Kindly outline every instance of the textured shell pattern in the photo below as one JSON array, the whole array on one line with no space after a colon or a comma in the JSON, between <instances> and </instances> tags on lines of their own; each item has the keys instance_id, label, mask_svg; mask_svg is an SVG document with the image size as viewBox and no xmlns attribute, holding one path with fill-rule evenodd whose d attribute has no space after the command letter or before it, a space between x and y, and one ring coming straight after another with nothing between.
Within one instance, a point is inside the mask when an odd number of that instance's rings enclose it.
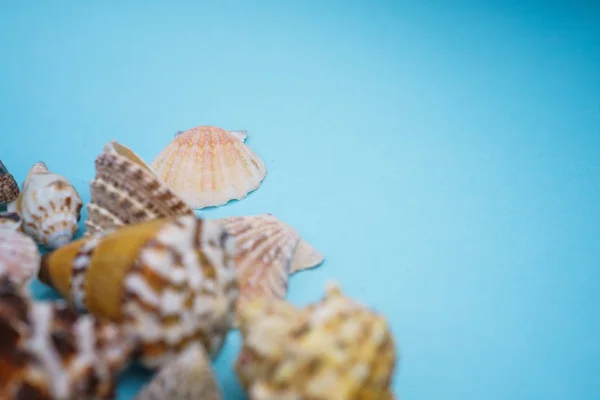
<instances>
[{"instance_id":1,"label":"textured shell pattern","mask_svg":"<svg viewBox=\"0 0 600 400\"><path fill-rule=\"evenodd\" d=\"M14 200L18 197L19 193L19 187L13 176L9 172L1 160L0 162L0 206L4 206L5 204L10 202Z\"/></svg>"},{"instance_id":2,"label":"textured shell pattern","mask_svg":"<svg viewBox=\"0 0 600 400\"><path fill-rule=\"evenodd\" d=\"M160 178L194 209L222 205L234 199L241 200L250 192L257 189L266 175L266 167L264 163L243 141L245 137L217 127L209 126L201 126L189 130L177 135L172 142L157 155L150 165Z\"/></svg>"},{"instance_id":3,"label":"textured shell pattern","mask_svg":"<svg viewBox=\"0 0 600 400\"><path fill-rule=\"evenodd\" d=\"M79 317L63 301L49 302L34 302L22 294L8 280L0 279L0 368L0 399L34 400L114 399L117 376L129 362L136 345L115 325L100 321L88 315Z\"/></svg>"},{"instance_id":4,"label":"textured shell pattern","mask_svg":"<svg viewBox=\"0 0 600 400\"><path fill-rule=\"evenodd\" d=\"M41 256L40 256L37 244L28 236L16 230L10 229L0 229L0 277L6 277L13 283L21 287L28 286L37 275L39 269Z\"/></svg>"},{"instance_id":5,"label":"textured shell pattern","mask_svg":"<svg viewBox=\"0 0 600 400\"><path fill-rule=\"evenodd\" d=\"M49 248L57 248L70 242L77 231L81 208L83 203L75 188L63 176L50 172L44 163L39 162L32 167L23 186L23 189L18 198L9 205L8 209L17 213L22 217L23 230L41 244Z\"/></svg>"},{"instance_id":6,"label":"textured shell pattern","mask_svg":"<svg viewBox=\"0 0 600 400\"><path fill-rule=\"evenodd\" d=\"M199 219L194 216L180 216L133 225L105 234L94 234L44 257L39 277L42 281L55 287L77 307L119 322L140 342L140 362L148 368L159 368L173 359L193 343L201 343L212 357L220 351L225 337L233 324L234 307L238 292L233 256L234 242L218 223Z\"/></svg>"},{"instance_id":7,"label":"textured shell pattern","mask_svg":"<svg viewBox=\"0 0 600 400\"><path fill-rule=\"evenodd\" d=\"M193 215L193 210L159 179L147 165L131 150L115 141L111 141L105 145L102 153L95 160L96 174L90 185L91 199L87 206L88 216L86 220L86 235L113 229L126 225L139 223L161 218L180 215Z\"/></svg>"},{"instance_id":8,"label":"textured shell pattern","mask_svg":"<svg viewBox=\"0 0 600 400\"><path fill-rule=\"evenodd\" d=\"M395 370L396 354L392 336L384 318L342 294L337 286L331 286L322 301L301 310L283 301L256 299L243 308L241 315L241 329L244 345L235 366L242 383L247 389L251 400L331 399L342 400L389 400L394 398L391 389L391 381Z\"/></svg>"},{"instance_id":9,"label":"textured shell pattern","mask_svg":"<svg viewBox=\"0 0 600 400\"><path fill-rule=\"evenodd\" d=\"M197 344L193 344L172 361L165 365L141 391L135 400L190 400L194 399L209 400L220 400L222 399L218 383L211 367L211 361L203 347Z\"/></svg>"}]
</instances>

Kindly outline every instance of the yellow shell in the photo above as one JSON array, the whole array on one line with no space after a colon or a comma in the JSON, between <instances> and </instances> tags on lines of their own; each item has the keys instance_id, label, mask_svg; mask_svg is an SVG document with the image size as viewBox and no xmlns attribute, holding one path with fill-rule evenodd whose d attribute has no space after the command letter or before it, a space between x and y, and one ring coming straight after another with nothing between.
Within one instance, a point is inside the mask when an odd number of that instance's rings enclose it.
<instances>
[{"instance_id":1,"label":"yellow shell","mask_svg":"<svg viewBox=\"0 0 600 400\"><path fill-rule=\"evenodd\" d=\"M115 325L105 321L100 321L89 315L77 316L63 301L49 302L33 302L3 277L0 281L0 363L0 399L33 399L46 400L69 399L114 399L117 376L128 364L135 348L135 342Z\"/></svg>"},{"instance_id":2,"label":"yellow shell","mask_svg":"<svg viewBox=\"0 0 600 400\"><path fill-rule=\"evenodd\" d=\"M240 200L259 187L266 174L266 167L264 163L244 142L246 135L236 131L229 131L213 126L200 126L178 134L168 146L157 155L150 165L159 177L163 181L194 209L222 205L234 199Z\"/></svg>"},{"instance_id":3,"label":"yellow shell","mask_svg":"<svg viewBox=\"0 0 600 400\"><path fill-rule=\"evenodd\" d=\"M212 357L220 350L233 321L233 311L238 292L233 256L234 247L233 240L218 223L186 215L161 219L123 227L107 234L96 234L83 238L44 256L40 270L40 280L56 289L70 302L79 308L120 323L141 342L141 363L150 368L156 368L171 360L193 342L201 343Z\"/></svg>"},{"instance_id":4,"label":"yellow shell","mask_svg":"<svg viewBox=\"0 0 600 400\"><path fill-rule=\"evenodd\" d=\"M241 381L248 391L250 400L310 399L317 400L392 400L391 384L396 362L396 353L392 336L384 318L342 294L337 286L331 286L322 302L300 309L282 301L258 298L247 304L241 311L240 318L243 347L235 366Z\"/></svg>"},{"instance_id":5,"label":"yellow shell","mask_svg":"<svg viewBox=\"0 0 600 400\"><path fill-rule=\"evenodd\" d=\"M189 206L174 194L134 152L125 146L114 141L106 144L102 152L95 160L96 172L95 177L90 184L91 198L90 202L87 206L88 216L86 220L86 235L113 229L126 225L139 223L162 218L180 215L192 215L193 211Z\"/></svg>"},{"instance_id":6,"label":"yellow shell","mask_svg":"<svg viewBox=\"0 0 600 400\"><path fill-rule=\"evenodd\" d=\"M31 168L23 186L23 190L15 201L9 204L8 210L18 213L22 217L23 230L41 244L51 249L60 247L70 242L77 231L81 208L83 203L78 193L68 180L57 174L50 172L43 162L38 162Z\"/></svg>"}]
</instances>

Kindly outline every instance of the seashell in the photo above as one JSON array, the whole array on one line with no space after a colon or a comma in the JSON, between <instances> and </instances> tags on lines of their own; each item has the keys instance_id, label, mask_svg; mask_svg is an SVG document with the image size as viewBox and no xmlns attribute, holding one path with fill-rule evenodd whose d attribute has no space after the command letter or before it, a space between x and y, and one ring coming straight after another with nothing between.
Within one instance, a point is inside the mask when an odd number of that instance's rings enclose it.
<instances>
[{"instance_id":1,"label":"seashell","mask_svg":"<svg viewBox=\"0 0 600 400\"><path fill-rule=\"evenodd\" d=\"M244 142L246 135L245 131L236 131L230 132L217 127L209 126L199 126L177 135L171 143L157 155L150 165L157 175L163 181L194 209L223 205L234 199L240 200L246 197L248 193L258 188L266 174L266 167L264 163Z\"/></svg>"},{"instance_id":2,"label":"seashell","mask_svg":"<svg viewBox=\"0 0 600 400\"><path fill-rule=\"evenodd\" d=\"M119 323L141 342L141 363L149 368L158 368L173 359L191 343L199 341L213 357L218 353L232 324L234 304L238 293L233 256L233 241L219 223L199 219L194 216L178 216L127 226L111 232L95 234L75 241L43 257L39 275L42 282L58 290L74 307Z\"/></svg>"},{"instance_id":3,"label":"seashell","mask_svg":"<svg viewBox=\"0 0 600 400\"><path fill-rule=\"evenodd\" d=\"M78 193L69 181L60 175L50 172L43 162L38 162L31 168L23 186L23 190L15 201L9 204L8 211L16 212L21 216L24 232L31 236L38 242L51 249L57 248L66 244L72 240L77 230L81 208L83 203Z\"/></svg>"},{"instance_id":4,"label":"seashell","mask_svg":"<svg viewBox=\"0 0 600 400\"><path fill-rule=\"evenodd\" d=\"M393 399L391 386L396 364L396 354L394 342L386 320L381 316L342 294L338 286L331 286L321 301L301 309L279 300L257 298L243 307L240 317L243 346L235 366L236 371L251 400L312 399L316 400Z\"/></svg>"},{"instance_id":5,"label":"seashell","mask_svg":"<svg viewBox=\"0 0 600 400\"><path fill-rule=\"evenodd\" d=\"M89 315L77 316L63 301L49 302L33 302L3 277L0 281L0 361L2 367L0 371L0 399L74 400L79 399L114 399L117 376L128 365L135 349L135 342L115 325L108 322L98 320Z\"/></svg>"},{"instance_id":6,"label":"seashell","mask_svg":"<svg viewBox=\"0 0 600 400\"><path fill-rule=\"evenodd\" d=\"M301 238L295 230L271 214L259 214L259 215L222 218L217 220L234 238L236 243L236 252L234 257L240 289L240 294L237 302L239 307L240 303L248 301L256 297L265 297L281 299L285 298L287 292L289 276L296 272L315 267L323 262L323 255Z\"/></svg>"},{"instance_id":7,"label":"seashell","mask_svg":"<svg viewBox=\"0 0 600 400\"><path fill-rule=\"evenodd\" d=\"M96 175L90 186L91 190L91 200L87 207L88 215L85 223L87 228L86 235L113 229L126 225L139 223L156 219L181 215L192 215L193 211L188 205L175 195L133 151L115 141L111 141L105 145L103 151L96 159Z\"/></svg>"},{"instance_id":8,"label":"seashell","mask_svg":"<svg viewBox=\"0 0 600 400\"><path fill-rule=\"evenodd\" d=\"M194 343L172 361L167 364L159 371L148 385L143 388L136 398L136 400L188 400L192 399L211 400L222 400L220 389L211 366L211 361L203 347Z\"/></svg>"},{"instance_id":9,"label":"seashell","mask_svg":"<svg viewBox=\"0 0 600 400\"><path fill-rule=\"evenodd\" d=\"M41 257L36 243L28 236L23 233L10 229L0 229L0 277L8 277L9 280L20 287L24 287L28 286L38 273Z\"/></svg>"},{"instance_id":10,"label":"seashell","mask_svg":"<svg viewBox=\"0 0 600 400\"><path fill-rule=\"evenodd\" d=\"M18 213L14 212L2 212L0 215L0 230L5 229L16 231L23 231L22 226L22 222L21 218Z\"/></svg>"},{"instance_id":11,"label":"seashell","mask_svg":"<svg viewBox=\"0 0 600 400\"><path fill-rule=\"evenodd\" d=\"M0 163L0 206L3 207L8 203L14 200L18 197L19 193L19 187L13 176L9 172L1 160Z\"/></svg>"}]
</instances>

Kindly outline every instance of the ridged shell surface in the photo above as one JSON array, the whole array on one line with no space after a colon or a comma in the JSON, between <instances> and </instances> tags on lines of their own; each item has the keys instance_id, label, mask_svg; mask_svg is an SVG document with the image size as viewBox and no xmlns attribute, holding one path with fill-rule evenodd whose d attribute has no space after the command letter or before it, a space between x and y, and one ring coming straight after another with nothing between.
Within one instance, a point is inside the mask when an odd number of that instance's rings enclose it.
<instances>
[{"instance_id":1,"label":"ridged shell surface","mask_svg":"<svg viewBox=\"0 0 600 400\"><path fill-rule=\"evenodd\" d=\"M2 207L6 204L14 200L18 197L19 193L19 187L13 176L9 172L1 160L0 163L0 207Z\"/></svg>"},{"instance_id":2,"label":"ridged shell surface","mask_svg":"<svg viewBox=\"0 0 600 400\"><path fill-rule=\"evenodd\" d=\"M31 169L24 184L23 189L18 198L9 205L8 210L16 212L21 216L24 231L42 245L52 249L60 247L70 242L77 231L81 208L83 203L78 193L69 181L61 175L50 172L43 162L38 162Z\"/></svg>"},{"instance_id":3,"label":"ridged shell surface","mask_svg":"<svg viewBox=\"0 0 600 400\"><path fill-rule=\"evenodd\" d=\"M148 368L158 368L172 360L193 343L200 343L212 357L221 349L225 337L233 324L234 307L238 292L235 267L233 261L234 242L219 223L199 219L194 216L181 216L156 220L124 227L112 232L91 235L44 256L39 276L42 282L54 287L76 307L117 322L140 341L140 362Z\"/></svg>"},{"instance_id":4,"label":"ridged shell surface","mask_svg":"<svg viewBox=\"0 0 600 400\"><path fill-rule=\"evenodd\" d=\"M127 147L115 141L111 141L105 145L102 153L95 160L96 172L95 177L90 185L91 199L87 206L88 216L86 220L86 235L113 229L126 225L139 223L161 218L180 215L192 214L193 210L159 179L140 157Z\"/></svg>"},{"instance_id":5,"label":"ridged shell surface","mask_svg":"<svg viewBox=\"0 0 600 400\"><path fill-rule=\"evenodd\" d=\"M128 363L131 358L135 343L130 339L115 325L97 320L91 316L77 316L63 301L49 302L35 302L26 297L5 279L0 279L0 352L0 398L20 400L73 400L88 399L105 400L114 399L117 376Z\"/></svg>"},{"instance_id":6,"label":"ridged shell surface","mask_svg":"<svg viewBox=\"0 0 600 400\"><path fill-rule=\"evenodd\" d=\"M303 240L295 230L271 214L258 214L260 215L230 217L217 220L236 241L235 262L240 290L240 295L238 299L238 307L242 303L257 297L264 297L282 299L286 296L289 277L292 273L319 265L323 260L323 256L311 246Z\"/></svg>"},{"instance_id":7,"label":"ridged shell surface","mask_svg":"<svg viewBox=\"0 0 600 400\"><path fill-rule=\"evenodd\" d=\"M11 229L0 229L0 277L6 277L12 282L20 287L26 287L37 276L40 264L41 257L36 243L28 236L18 231Z\"/></svg>"},{"instance_id":8,"label":"ridged shell surface","mask_svg":"<svg viewBox=\"0 0 600 400\"><path fill-rule=\"evenodd\" d=\"M247 390L251 400L285 400L290 399L335 400L390 400L394 398L391 388L396 362L395 345L387 323L384 318L342 294L337 286L331 286L324 300L301 309L279 300L255 299L243 308L240 321L243 344L236 366L239 378Z\"/></svg>"},{"instance_id":9,"label":"ridged shell surface","mask_svg":"<svg viewBox=\"0 0 600 400\"><path fill-rule=\"evenodd\" d=\"M143 388L135 400L222 400L219 386L211 366L211 361L203 347L197 344L193 344L179 356L164 366L154 377L148 385Z\"/></svg>"},{"instance_id":10,"label":"ridged shell surface","mask_svg":"<svg viewBox=\"0 0 600 400\"><path fill-rule=\"evenodd\" d=\"M266 174L266 167L264 163L243 141L245 137L217 127L209 126L200 126L178 134L175 138L164 150L160 152L150 165L160 178L194 209L222 205L234 199L240 200L259 187Z\"/></svg>"}]
</instances>

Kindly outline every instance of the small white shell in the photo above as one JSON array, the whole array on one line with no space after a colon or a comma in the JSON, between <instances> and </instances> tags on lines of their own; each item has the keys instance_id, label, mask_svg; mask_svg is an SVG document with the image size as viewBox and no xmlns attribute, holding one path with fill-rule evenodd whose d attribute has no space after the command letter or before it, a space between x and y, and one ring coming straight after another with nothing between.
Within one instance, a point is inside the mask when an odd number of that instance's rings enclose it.
<instances>
[{"instance_id":1,"label":"small white shell","mask_svg":"<svg viewBox=\"0 0 600 400\"><path fill-rule=\"evenodd\" d=\"M37 162L31 169L23 186L23 190L15 201L9 204L8 211L16 211L21 217L23 221L23 231L48 248L57 248L66 244L71 241L77 230L82 204L82 200L73 186L63 176L50 172L43 162Z\"/></svg>"},{"instance_id":2,"label":"small white shell","mask_svg":"<svg viewBox=\"0 0 600 400\"><path fill-rule=\"evenodd\" d=\"M211 360L204 350L199 344L195 343L182 353L182 354L166 365L159 371L148 385L143 388L135 400L190 400L194 399L203 400L221 400L220 388L211 367Z\"/></svg>"},{"instance_id":3,"label":"small white shell","mask_svg":"<svg viewBox=\"0 0 600 400\"><path fill-rule=\"evenodd\" d=\"M9 229L0 229L0 277L8 277L10 281L22 288L26 287L37 276L40 265L41 258L36 243L28 236L15 230Z\"/></svg>"}]
</instances>

